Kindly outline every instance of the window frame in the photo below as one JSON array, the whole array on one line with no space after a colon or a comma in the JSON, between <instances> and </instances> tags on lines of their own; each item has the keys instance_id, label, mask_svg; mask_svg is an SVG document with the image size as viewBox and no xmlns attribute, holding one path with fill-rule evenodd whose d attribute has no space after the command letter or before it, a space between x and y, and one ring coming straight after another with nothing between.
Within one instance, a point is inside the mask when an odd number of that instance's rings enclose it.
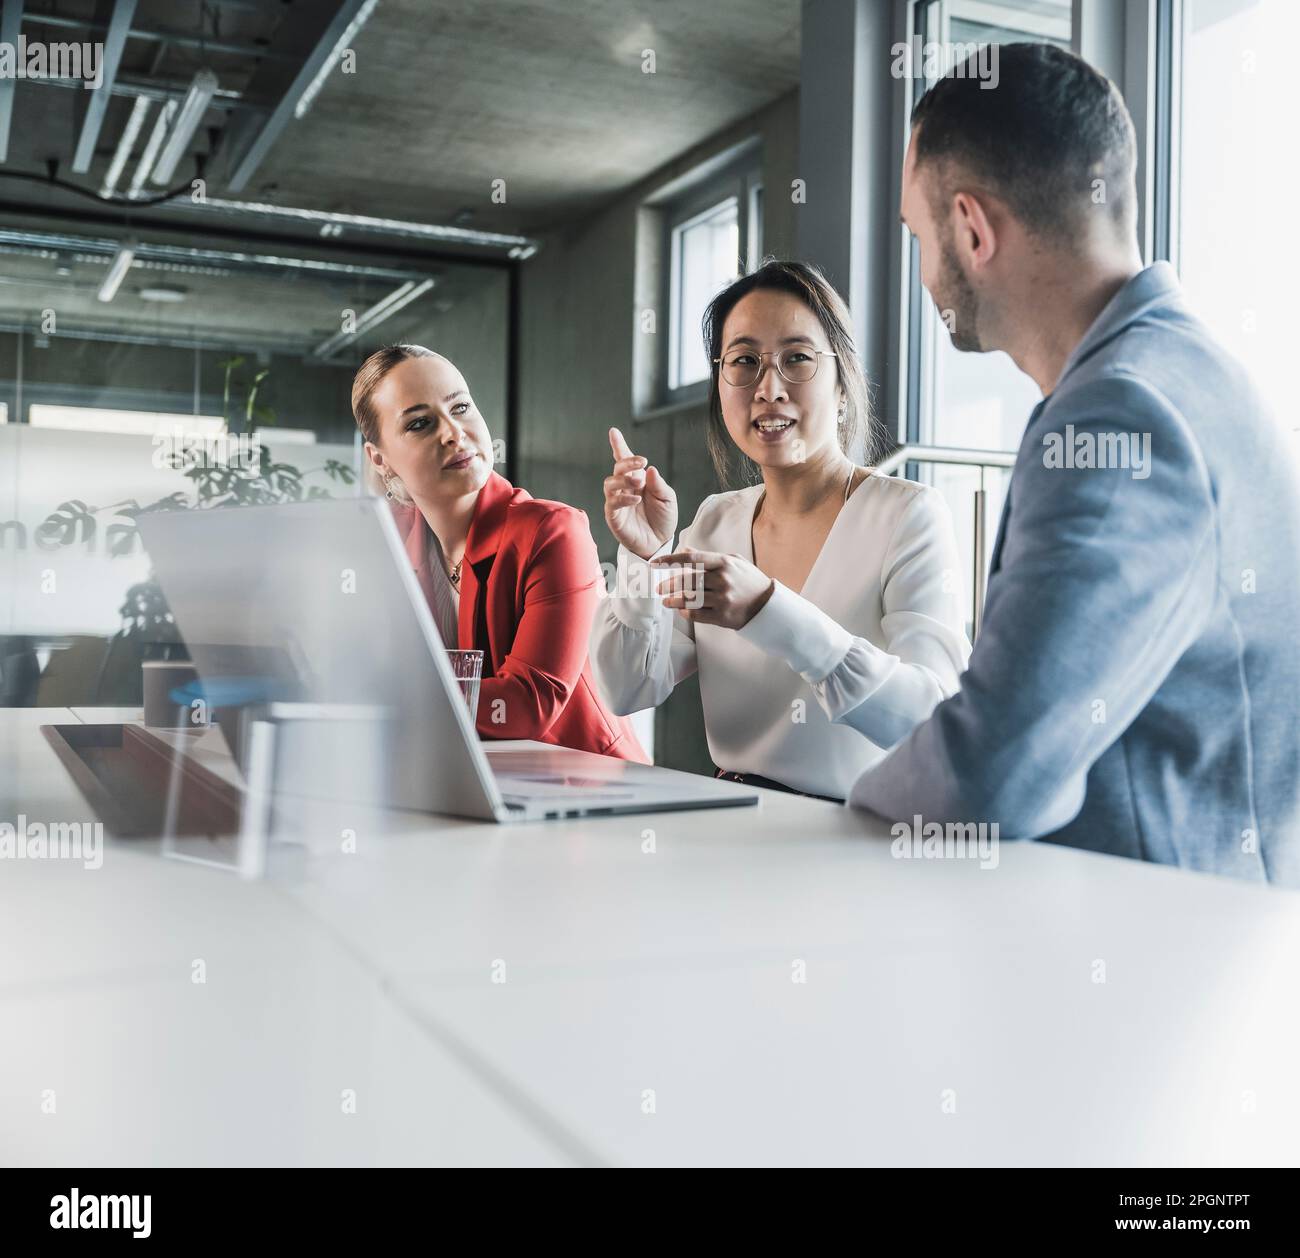
<instances>
[{"instance_id":1,"label":"window frame","mask_svg":"<svg viewBox=\"0 0 1300 1258\"><path fill-rule=\"evenodd\" d=\"M903 368L900 379L899 441L908 444L923 443L922 428L926 415L932 416L934 391L934 321L923 317L927 297L921 281L919 243L908 228L900 224L899 233L903 279L899 325ZM909 0L907 7L907 33L909 38L927 42L947 42L947 11L943 0ZM905 154L910 137L910 117L917 101L933 82L930 78L916 79L909 76L902 79L901 151ZM916 479L920 471L917 464L909 463L904 472L909 479Z\"/></svg>"},{"instance_id":2,"label":"window frame","mask_svg":"<svg viewBox=\"0 0 1300 1258\"><path fill-rule=\"evenodd\" d=\"M1154 104L1152 145L1151 242L1149 261L1165 260L1178 269L1181 222L1180 192L1181 188L1180 158L1182 135L1182 76L1186 14L1183 0L1154 0L1154 47L1151 58L1151 93Z\"/></svg>"},{"instance_id":3,"label":"window frame","mask_svg":"<svg viewBox=\"0 0 1300 1258\"><path fill-rule=\"evenodd\" d=\"M708 379L677 387L671 385L675 363L680 297L678 281L679 267L679 231L734 198L736 205L739 246L737 262L741 273L753 269L761 258L762 236L761 204L763 185L761 151L750 147L741 156L717 172L708 172L709 162L700 167L701 177L687 176L687 187L672 198L656 206L663 216L659 244L662 263L658 303L664 319L655 368L656 384L654 392L656 409L701 403L708 398Z\"/></svg>"},{"instance_id":4,"label":"window frame","mask_svg":"<svg viewBox=\"0 0 1300 1258\"><path fill-rule=\"evenodd\" d=\"M1138 150L1137 174L1139 241L1145 265L1162 258L1177 266L1179 121L1181 82L1181 38L1185 18L1183 0L1087 0L1073 0L1071 11L1071 48L1117 82L1134 119ZM922 435L932 421L934 386L934 320L916 317L926 309L919 273L919 251L910 231L899 225L890 294L892 356L899 365L896 395L896 440L914 445L933 439ZM949 39L948 0L897 0L895 38L945 42ZM904 76L897 85L895 136L900 170L909 137L912 105L929 83ZM920 467L909 463L904 475L913 476Z\"/></svg>"}]
</instances>

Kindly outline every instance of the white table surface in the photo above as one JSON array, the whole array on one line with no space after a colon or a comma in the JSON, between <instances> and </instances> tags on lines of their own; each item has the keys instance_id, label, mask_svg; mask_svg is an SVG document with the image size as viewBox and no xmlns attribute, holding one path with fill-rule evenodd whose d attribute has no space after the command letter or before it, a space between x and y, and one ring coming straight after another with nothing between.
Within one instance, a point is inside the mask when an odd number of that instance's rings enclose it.
<instances>
[{"instance_id":1,"label":"white table surface","mask_svg":"<svg viewBox=\"0 0 1300 1258\"><path fill-rule=\"evenodd\" d=\"M1003 843L992 871L967 861L894 859L885 824L830 804L764 791L761 807L499 826L401 814L332 817L258 882L162 858L147 840L110 844L99 871L60 861L0 861L0 1157L7 1163L374 1163L1295 1165L1300 1159L1300 1008L1300 894L1047 845ZM138 718L136 710L0 710L0 817L88 818L85 803L39 732L40 723ZM41 1113L45 1089L55 1089L57 1113ZM356 1090L356 1114L342 1112L344 1090ZM356 829L356 852L343 851L343 829ZM191 982L195 960L205 963L206 983Z\"/></svg>"}]
</instances>

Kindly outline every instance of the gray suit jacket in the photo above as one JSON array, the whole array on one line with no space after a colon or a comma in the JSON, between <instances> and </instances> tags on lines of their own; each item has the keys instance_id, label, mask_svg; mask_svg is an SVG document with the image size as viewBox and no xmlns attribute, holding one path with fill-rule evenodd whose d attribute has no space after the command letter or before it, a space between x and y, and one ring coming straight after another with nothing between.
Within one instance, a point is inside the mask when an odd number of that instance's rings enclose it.
<instances>
[{"instance_id":1,"label":"gray suit jacket","mask_svg":"<svg viewBox=\"0 0 1300 1258\"><path fill-rule=\"evenodd\" d=\"M1300 887L1300 480L1294 437L1270 415L1242 368L1186 309L1174 270L1159 262L1136 275L1114 297L1073 352L1053 393L1034 410L1019 450L995 548L982 628L959 692L854 784L849 802L897 821L997 822L1001 838L1035 838L1254 880Z\"/></svg>"}]
</instances>

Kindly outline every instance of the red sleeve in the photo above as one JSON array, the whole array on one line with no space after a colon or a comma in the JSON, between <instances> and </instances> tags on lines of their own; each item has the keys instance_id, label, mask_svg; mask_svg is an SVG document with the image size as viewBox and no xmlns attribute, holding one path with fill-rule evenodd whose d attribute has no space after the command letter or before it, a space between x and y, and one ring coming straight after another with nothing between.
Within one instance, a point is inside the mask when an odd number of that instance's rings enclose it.
<instances>
[{"instance_id":1,"label":"red sleeve","mask_svg":"<svg viewBox=\"0 0 1300 1258\"><path fill-rule=\"evenodd\" d=\"M550 511L539 524L523 574L525 590L523 611L511 649L495 676L482 680L477 721L480 735L497 738L537 739L546 732L561 713L578 682L588 655L589 637L598 602L600 576L597 551L584 512L576 509Z\"/></svg>"}]
</instances>

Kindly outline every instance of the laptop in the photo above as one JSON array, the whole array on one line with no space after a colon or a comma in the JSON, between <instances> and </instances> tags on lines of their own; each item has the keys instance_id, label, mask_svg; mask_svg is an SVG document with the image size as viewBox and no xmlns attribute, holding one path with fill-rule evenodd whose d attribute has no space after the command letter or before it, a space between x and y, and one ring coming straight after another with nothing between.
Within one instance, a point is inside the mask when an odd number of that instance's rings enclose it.
<instances>
[{"instance_id":1,"label":"laptop","mask_svg":"<svg viewBox=\"0 0 1300 1258\"><path fill-rule=\"evenodd\" d=\"M144 545L231 752L248 778L249 748L236 715L254 708L277 722L305 713L312 760L319 770L311 795L497 822L756 805L760 797L754 788L568 748L501 745L479 738L390 511L382 499L366 497L274 505L146 514L136 517Z\"/></svg>"}]
</instances>

